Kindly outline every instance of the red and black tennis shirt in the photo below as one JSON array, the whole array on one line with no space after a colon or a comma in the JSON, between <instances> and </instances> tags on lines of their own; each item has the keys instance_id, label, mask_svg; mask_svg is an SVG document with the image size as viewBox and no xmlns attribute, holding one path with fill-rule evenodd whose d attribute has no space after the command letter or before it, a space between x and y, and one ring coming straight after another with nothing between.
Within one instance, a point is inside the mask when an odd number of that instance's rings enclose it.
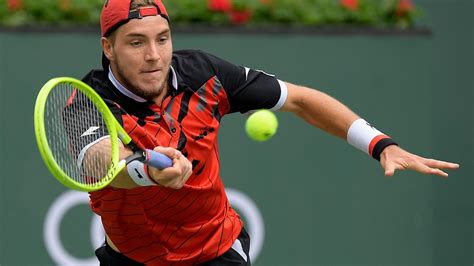
<instances>
[{"instance_id":1,"label":"red and black tennis shirt","mask_svg":"<svg viewBox=\"0 0 474 266\"><path fill-rule=\"evenodd\" d=\"M92 210L100 216L106 232L121 253L137 261L151 265L189 265L211 260L227 251L232 245L243 227L241 219L229 204L220 175L218 144L217 138L221 120L224 115L236 112L244 113L261 108L276 110L282 106L287 97L287 89L283 82L270 75L260 71L238 66L201 51L193 50L174 51L169 79L171 91L160 106L136 96L117 82L110 70L93 70L82 80L90 85L106 100L115 116L135 142L143 148L152 149L157 146L168 146L180 150L193 164L193 173L183 188L178 190L155 186L141 187L133 189L119 189L108 187L99 191L90 193L90 202Z\"/></svg>"}]
</instances>

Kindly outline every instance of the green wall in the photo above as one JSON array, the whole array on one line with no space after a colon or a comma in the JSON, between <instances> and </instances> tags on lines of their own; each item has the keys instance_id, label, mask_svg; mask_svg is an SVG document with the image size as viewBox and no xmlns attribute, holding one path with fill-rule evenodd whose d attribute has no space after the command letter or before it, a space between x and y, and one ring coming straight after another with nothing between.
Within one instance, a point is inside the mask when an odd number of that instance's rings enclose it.
<instances>
[{"instance_id":1,"label":"green wall","mask_svg":"<svg viewBox=\"0 0 474 266\"><path fill-rule=\"evenodd\" d=\"M394 178L386 178L376 162L344 142L312 128L290 114L277 113L281 125L276 136L264 143L251 142L244 133L245 116L233 115L224 118L220 138L222 173L226 186L242 191L254 201L263 216L265 228L265 243L254 265L472 265L474 261L474 183L473 178L474 162L473 120L474 64L474 2L470 0L444 1L417 1L427 10L425 19L433 29L433 36L392 36L249 35L174 35L174 48L200 48L236 63L273 73L282 79L320 89L338 98L382 131L392 136L405 148L420 155L460 162L461 168L446 179L399 171ZM0 116L2 123L0 134L0 224L0 265L50 265L54 262L45 247L43 232L46 213L55 199L66 191L49 174L38 155L33 132L33 108L36 95L42 84L50 78L60 75L82 77L91 67L99 67L100 51L98 34L88 33L0 33ZM84 203L67 211L59 229L64 248L75 258L88 258L92 256L90 231L92 215Z\"/></svg>"}]
</instances>

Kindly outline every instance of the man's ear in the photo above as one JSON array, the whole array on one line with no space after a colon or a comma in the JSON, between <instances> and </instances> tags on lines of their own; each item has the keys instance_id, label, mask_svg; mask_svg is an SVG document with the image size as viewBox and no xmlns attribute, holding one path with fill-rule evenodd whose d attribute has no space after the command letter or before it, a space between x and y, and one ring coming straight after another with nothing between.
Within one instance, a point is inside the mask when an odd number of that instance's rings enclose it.
<instances>
[{"instance_id":1,"label":"man's ear","mask_svg":"<svg viewBox=\"0 0 474 266\"><path fill-rule=\"evenodd\" d=\"M102 37L101 39L101 43L103 51L105 55L109 61L114 61L113 50L113 46L110 39L106 38L107 37Z\"/></svg>"}]
</instances>

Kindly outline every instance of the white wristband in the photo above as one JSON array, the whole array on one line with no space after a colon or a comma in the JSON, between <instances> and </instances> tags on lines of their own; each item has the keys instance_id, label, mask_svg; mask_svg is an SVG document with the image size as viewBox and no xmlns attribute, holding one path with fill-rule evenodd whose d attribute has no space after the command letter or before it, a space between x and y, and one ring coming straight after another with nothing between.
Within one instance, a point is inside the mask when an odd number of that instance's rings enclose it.
<instances>
[{"instance_id":1,"label":"white wristband","mask_svg":"<svg viewBox=\"0 0 474 266\"><path fill-rule=\"evenodd\" d=\"M137 160L134 160L127 165L127 169L128 173L131 178L137 185L142 186L154 186L159 185L155 182L154 182L147 172L147 166L143 163Z\"/></svg>"},{"instance_id":2,"label":"white wristband","mask_svg":"<svg viewBox=\"0 0 474 266\"><path fill-rule=\"evenodd\" d=\"M347 136L347 142L362 151L372 156L373 156L372 152L374 147L377 143L379 141L383 139L389 139L389 137L373 127L365 120L360 118L354 121L351 125L348 131Z\"/></svg>"}]
</instances>

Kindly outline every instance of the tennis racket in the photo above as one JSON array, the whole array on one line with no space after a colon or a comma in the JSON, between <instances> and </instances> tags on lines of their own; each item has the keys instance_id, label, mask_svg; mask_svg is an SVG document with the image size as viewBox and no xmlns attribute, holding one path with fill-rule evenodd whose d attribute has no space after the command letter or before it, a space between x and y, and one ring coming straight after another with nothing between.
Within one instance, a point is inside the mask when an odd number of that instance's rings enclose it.
<instances>
[{"instance_id":1,"label":"tennis racket","mask_svg":"<svg viewBox=\"0 0 474 266\"><path fill-rule=\"evenodd\" d=\"M49 80L42 88L37 97L34 116L34 123L36 138L40 153L44 162L54 177L65 186L72 189L89 192L105 188L131 161L138 160L154 168L162 169L172 166L172 160L163 154L147 149L143 150L138 148L116 119L102 98L90 86L74 78L61 77ZM130 148L134 153L124 159L119 159L119 151L123 144Z\"/></svg>"}]
</instances>

